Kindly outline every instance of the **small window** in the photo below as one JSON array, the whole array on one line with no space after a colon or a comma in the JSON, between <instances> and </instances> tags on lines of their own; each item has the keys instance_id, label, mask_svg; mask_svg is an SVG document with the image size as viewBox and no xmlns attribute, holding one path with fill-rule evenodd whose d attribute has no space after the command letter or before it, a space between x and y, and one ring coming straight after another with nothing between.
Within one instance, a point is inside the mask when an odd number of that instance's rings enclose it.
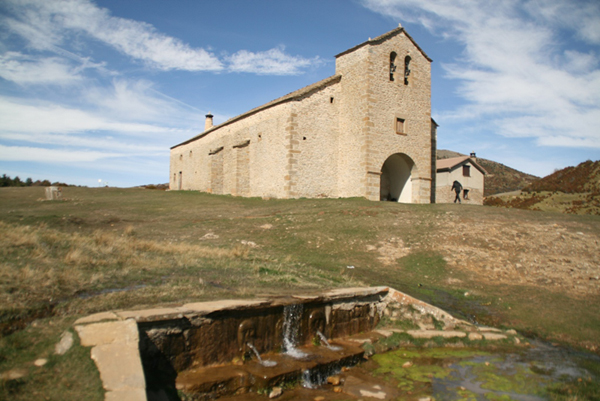
<instances>
[{"instance_id":1,"label":"small window","mask_svg":"<svg viewBox=\"0 0 600 401\"><path fill-rule=\"evenodd\" d=\"M180 160L184 159L183 158L183 154L180 154L179 159Z\"/></svg>"},{"instance_id":2,"label":"small window","mask_svg":"<svg viewBox=\"0 0 600 401\"><path fill-rule=\"evenodd\" d=\"M394 52L393 51L390 55L389 72L389 77L390 81L394 81L394 74L396 70L395 60L397 56L398 55Z\"/></svg>"},{"instance_id":3,"label":"small window","mask_svg":"<svg viewBox=\"0 0 600 401\"><path fill-rule=\"evenodd\" d=\"M411 71L410 68L411 57L407 55L405 58L404 80L404 84L407 85L408 85L409 82L408 79L409 76Z\"/></svg>"},{"instance_id":4,"label":"small window","mask_svg":"<svg viewBox=\"0 0 600 401\"><path fill-rule=\"evenodd\" d=\"M190 150L189 153L189 157L192 157L192 150Z\"/></svg>"},{"instance_id":5,"label":"small window","mask_svg":"<svg viewBox=\"0 0 600 401\"><path fill-rule=\"evenodd\" d=\"M334 103L334 97L330 97L330 102L331 104Z\"/></svg>"},{"instance_id":6,"label":"small window","mask_svg":"<svg viewBox=\"0 0 600 401\"><path fill-rule=\"evenodd\" d=\"M464 166L463 167L463 176L466 177L470 177L470 166L466 165Z\"/></svg>"},{"instance_id":7,"label":"small window","mask_svg":"<svg viewBox=\"0 0 600 401\"><path fill-rule=\"evenodd\" d=\"M397 118L396 121L396 133L399 134L405 134L405 119L399 118Z\"/></svg>"}]
</instances>

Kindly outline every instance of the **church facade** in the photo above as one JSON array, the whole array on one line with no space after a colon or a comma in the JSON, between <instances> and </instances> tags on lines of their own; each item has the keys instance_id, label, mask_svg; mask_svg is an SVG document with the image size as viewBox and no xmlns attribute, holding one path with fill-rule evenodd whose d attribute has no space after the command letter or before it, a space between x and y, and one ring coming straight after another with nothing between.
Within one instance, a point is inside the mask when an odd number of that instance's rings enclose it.
<instances>
[{"instance_id":1,"label":"church facade","mask_svg":"<svg viewBox=\"0 0 600 401\"><path fill-rule=\"evenodd\" d=\"M431 60L401 26L381 36L367 41L337 55L335 75L251 110L216 126L212 126L212 116L208 114L204 132L171 148L170 163L170 190L197 190L217 194L230 194L235 196L284 198L363 197L373 200L388 200L409 203L429 203L435 201L436 153L436 125L431 116Z\"/></svg>"}]
</instances>

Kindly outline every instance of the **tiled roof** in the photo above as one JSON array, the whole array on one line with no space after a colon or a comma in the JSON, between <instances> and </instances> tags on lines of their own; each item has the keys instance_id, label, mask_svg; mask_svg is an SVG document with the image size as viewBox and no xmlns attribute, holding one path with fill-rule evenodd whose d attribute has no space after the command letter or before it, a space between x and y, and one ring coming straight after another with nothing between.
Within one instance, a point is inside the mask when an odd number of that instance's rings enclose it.
<instances>
[{"instance_id":1,"label":"tiled roof","mask_svg":"<svg viewBox=\"0 0 600 401\"><path fill-rule=\"evenodd\" d=\"M487 171L476 162L475 160L468 156L461 156L452 158L445 159L441 159L436 161L436 169L438 172L451 170L455 167L465 163L467 161L468 161L485 175L487 174Z\"/></svg>"}]
</instances>

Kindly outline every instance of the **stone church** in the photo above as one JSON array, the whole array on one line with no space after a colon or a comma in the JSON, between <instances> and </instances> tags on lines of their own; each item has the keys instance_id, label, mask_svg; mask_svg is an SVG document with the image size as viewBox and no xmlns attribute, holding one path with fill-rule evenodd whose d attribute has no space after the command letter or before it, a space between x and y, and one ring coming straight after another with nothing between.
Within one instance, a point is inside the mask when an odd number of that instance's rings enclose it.
<instances>
[{"instance_id":1,"label":"stone church","mask_svg":"<svg viewBox=\"0 0 600 401\"><path fill-rule=\"evenodd\" d=\"M215 126L212 122L212 115L207 115L204 132L171 148L170 161L170 189L175 190L196 190L217 194L230 194L235 196L284 198L363 197L372 200L385 200L409 203L435 203L436 151L436 125L431 116L431 60L400 25L388 33L360 44L337 55L335 75L279 98Z\"/></svg>"}]
</instances>

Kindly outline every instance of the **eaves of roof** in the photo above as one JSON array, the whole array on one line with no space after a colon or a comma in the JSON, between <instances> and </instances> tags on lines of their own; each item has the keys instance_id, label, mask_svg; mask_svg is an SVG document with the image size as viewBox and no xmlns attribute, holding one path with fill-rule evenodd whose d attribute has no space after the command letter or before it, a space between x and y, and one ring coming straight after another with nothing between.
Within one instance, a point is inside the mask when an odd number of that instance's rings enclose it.
<instances>
[{"instance_id":1,"label":"eaves of roof","mask_svg":"<svg viewBox=\"0 0 600 401\"><path fill-rule=\"evenodd\" d=\"M283 96L279 98L243 113L209 129L183 142L171 147L171 150L204 137L214 131L262 111L271 107L291 101L296 101L309 96L329 86L340 82L342 77L340 73L332 76Z\"/></svg>"},{"instance_id":2,"label":"eaves of roof","mask_svg":"<svg viewBox=\"0 0 600 401\"><path fill-rule=\"evenodd\" d=\"M451 158L438 160L436 162L436 171L439 172L450 171L463 165L469 162L476 168L484 175L488 174L486 170L482 167L472 158L468 156L462 156L458 157Z\"/></svg>"}]
</instances>

